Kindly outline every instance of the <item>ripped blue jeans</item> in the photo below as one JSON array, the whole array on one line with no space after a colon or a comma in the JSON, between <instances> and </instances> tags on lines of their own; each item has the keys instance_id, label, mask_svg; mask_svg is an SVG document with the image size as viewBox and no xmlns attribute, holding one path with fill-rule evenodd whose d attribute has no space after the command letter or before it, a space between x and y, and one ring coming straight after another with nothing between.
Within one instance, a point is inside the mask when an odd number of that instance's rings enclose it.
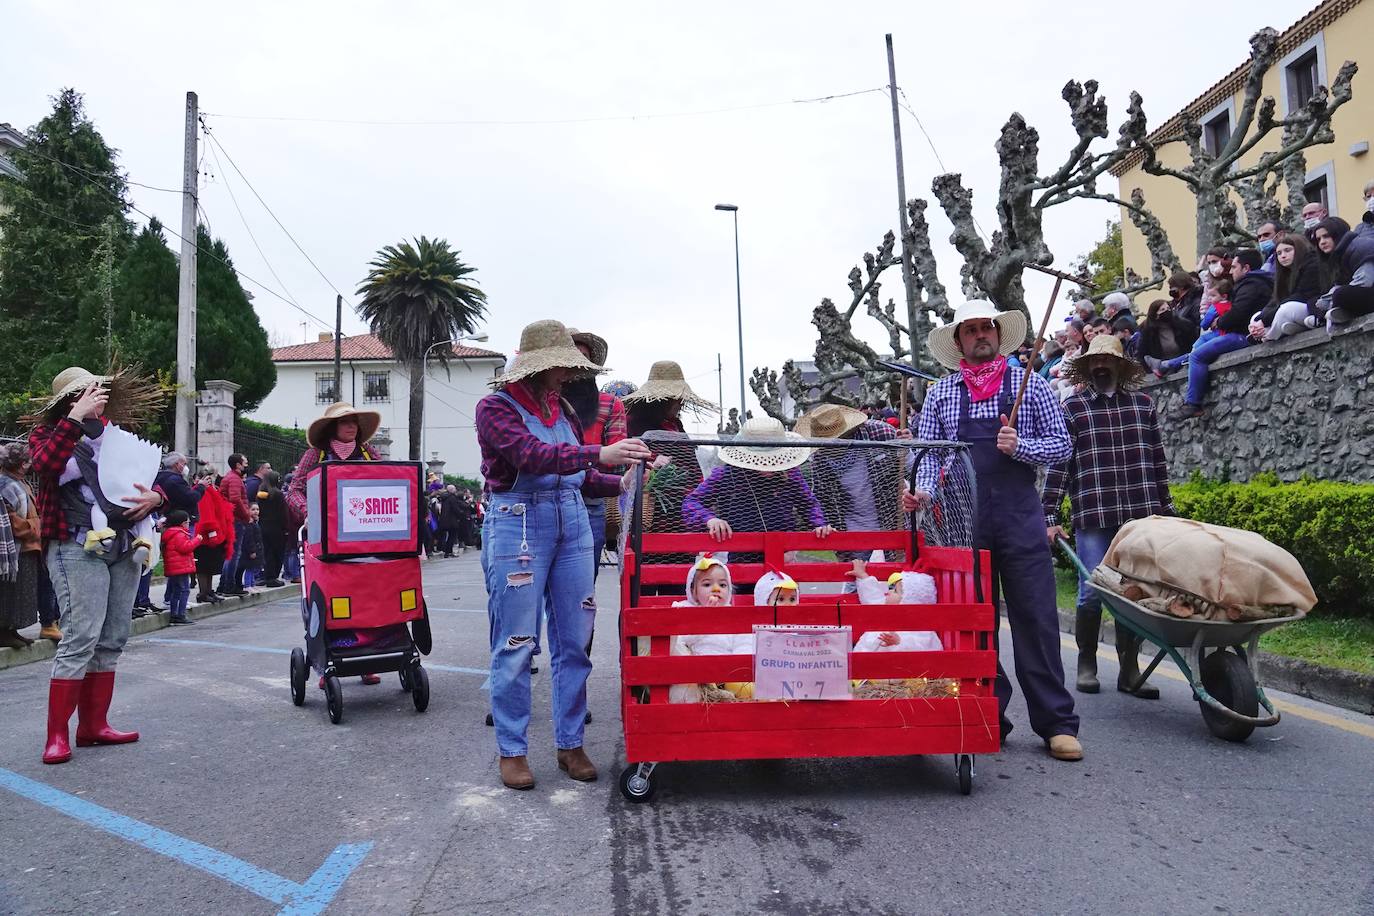
<instances>
[{"instance_id":1,"label":"ripped blue jeans","mask_svg":"<svg viewBox=\"0 0 1374 916\"><path fill-rule=\"evenodd\" d=\"M592 668L587 650L596 612L591 560L592 536L584 504L577 489L559 489L494 494L483 524L482 563L487 588L491 649L491 707L500 756L522 756L528 752L527 730L531 714L530 662L534 649L541 595L546 600L555 741L560 750L582 746L587 699L586 684Z\"/></svg>"}]
</instances>

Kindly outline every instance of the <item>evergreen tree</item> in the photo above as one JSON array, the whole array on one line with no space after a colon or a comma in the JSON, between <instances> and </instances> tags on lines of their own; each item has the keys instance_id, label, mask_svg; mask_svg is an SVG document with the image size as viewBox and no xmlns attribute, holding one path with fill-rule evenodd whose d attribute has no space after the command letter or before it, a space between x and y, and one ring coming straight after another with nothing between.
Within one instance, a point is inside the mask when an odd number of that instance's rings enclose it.
<instances>
[{"instance_id":1,"label":"evergreen tree","mask_svg":"<svg viewBox=\"0 0 1374 916\"><path fill-rule=\"evenodd\" d=\"M104 350L104 321L91 325L88 299L102 278L93 273L107 263L99 246L113 244L116 258L128 241L126 186L115 165L115 155L86 114L80 93L65 88L54 100L53 111L27 132L27 147L13 151L9 158L24 176L23 180L4 179L0 189L6 211L0 214L0 333L12 353L24 354L26 358L0 361L0 390L8 394L45 389L56 371Z\"/></svg>"}]
</instances>

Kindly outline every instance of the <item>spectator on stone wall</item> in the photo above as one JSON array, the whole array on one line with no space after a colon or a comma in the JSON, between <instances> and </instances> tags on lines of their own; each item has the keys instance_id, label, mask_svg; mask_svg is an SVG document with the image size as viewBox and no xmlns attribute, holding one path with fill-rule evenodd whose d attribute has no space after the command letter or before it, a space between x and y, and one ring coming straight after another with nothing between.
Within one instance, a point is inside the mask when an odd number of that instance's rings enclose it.
<instances>
[{"instance_id":1,"label":"spectator on stone wall","mask_svg":"<svg viewBox=\"0 0 1374 916\"><path fill-rule=\"evenodd\" d=\"M1328 218L1329 214L1327 207L1319 201L1307 202L1301 210L1302 227L1306 236L1311 243L1316 244L1316 231L1320 222Z\"/></svg>"},{"instance_id":2,"label":"spectator on stone wall","mask_svg":"<svg viewBox=\"0 0 1374 916\"><path fill-rule=\"evenodd\" d=\"M1199 328L1197 321L1191 321L1177 312L1174 301L1161 298L1152 301L1148 308L1139 343L1140 357L1148 364L1151 359L1161 361L1173 359L1187 354L1198 336Z\"/></svg>"},{"instance_id":3,"label":"spectator on stone wall","mask_svg":"<svg viewBox=\"0 0 1374 916\"><path fill-rule=\"evenodd\" d=\"M1214 247L1204 254L1199 264L1198 275L1205 299L1218 281L1229 278L1231 267L1231 252L1223 247ZM1205 313L1205 303L1201 306Z\"/></svg>"},{"instance_id":4,"label":"spectator on stone wall","mask_svg":"<svg viewBox=\"0 0 1374 916\"><path fill-rule=\"evenodd\" d=\"M1357 317L1374 312L1374 234L1367 233L1360 235L1353 233L1345 220L1333 217L1322 221L1315 231L1317 246L1322 254L1322 286L1328 286L1329 291L1322 295L1315 306L1316 313L1325 315L1328 331Z\"/></svg>"},{"instance_id":5,"label":"spectator on stone wall","mask_svg":"<svg viewBox=\"0 0 1374 916\"><path fill-rule=\"evenodd\" d=\"M1159 378L1188 364L1192 352L1220 335L1216 327L1219 318L1230 310L1231 306L1230 298L1232 282L1229 276L1215 279L1202 293L1199 303L1203 313L1199 325L1200 334L1195 339L1189 352L1173 358L1159 361L1148 359L1144 360L1147 367Z\"/></svg>"},{"instance_id":6,"label":"spectator on stone wall","mask_svg":"<svg viewBox=\"0 0 1374 916\"><path fill-rule=\"evenodd\" d=\"M1267 342L1298 333L1310 326L1315 327L1316 318L1312 307L1323 290L1320 284L1320 267L1317 254L1311 249L1304 236L1298 233L1285 233L1277 239L1274 292L1269 304L1252 319L1251 333ZM1305 324L1309 317L1313 317L1313 325Z\"/></svg>"},{"instance_id":7,"label":"spectator on stone wall","mask_svg":"<svg viewBox=\"0 0 1374 916\"><path fill-rule=\"evenodd\" d=\"M1093 339L1101 333L1111 333L1111 322L1106 318L1101 316L1097 316L1090 321L1084 328L1084 338L1086 343L1090 344Z\"/></svg>"},{"instance_id":8,"label":"spectator on stone wall","mask_svg":"<svg viewBox=\"0 0 1374 916\"><path fill-rule=\"evenodd\" d=\"M1132 305L1130 297L1123 291L1115 291L1106 295L1102 301L1102 317L1110 322L1114 322L1118 316L1124 313L1132 314Z\"/></svg>"},{"instance_id":9,"label":"spectator on stone wall","mask_svg":"<svg viewBox=\"0 0 1374 916\"><path fill-rule=\"evenodd\" d=\"M1264 261L1256 248L1238 250L1232 258L1231 275L1234 284L1231 296L1231 308L1217 319L1216 328L1220 335L1194 348L1188 360L1189 380L1181 417L1199 417L1204 411L1203 401L1209 384L1210 365L1222 355L1245 347L1250 344L1249 319L1266 305L1272 296L1273 278L1258 271Z\"/></svg>"},{"instance_id":10,"label":"spectator on stone wall","mask_svg":"<svg viewBox=\"0 0 1374 916\"><path fill-rule=\"evenodd\" d=\"M1171 303L1169 312L1175 317L1190 323L1194 327L1193 336L1195 340L1200 327L1201 313L1200 302L1203 290L1197 276L1183 271L1178 271L1171 275L1168 281L1168 290Z\"/></svg>"},{"instance_id":11,"label":"spectator on stone wall","mask_svg":"<svg viewBox=\"0 0 1374 916\"><path fill-rule=\"evenodd\" d=\"M1256 247L1264 259L1263 265L1260 270L1264 273L1275 274L1277 264L1275 255L1278 237L1282 231L1278 223L1271 220L1261 224L1256 233Z\"/></svg>"},{"instance_id":12,"label":"spectator on stone wall","mask_svg":"<svg viewBox=\"0 0 1374 916\"><path fill-rule=\"evenodd\" d=\"M1365 184L1363 191L1363 197L1364 211L1362 215L1360 224L1354 227L1352 231L1357 235L1374 234L1374 178Z\"/></svg>"},{"instance_id":13,"label":"spectator on stone wall","mask_svg":"<svg viewBox=\"0 0 1374 916\"><path fill-rule=\"evenodd\" d=\"M1089 299L1079 299L1075 304L1072 317L1085 325L1097 316L1097 309L1093 302Z\"/></svg>"}]
</instances>

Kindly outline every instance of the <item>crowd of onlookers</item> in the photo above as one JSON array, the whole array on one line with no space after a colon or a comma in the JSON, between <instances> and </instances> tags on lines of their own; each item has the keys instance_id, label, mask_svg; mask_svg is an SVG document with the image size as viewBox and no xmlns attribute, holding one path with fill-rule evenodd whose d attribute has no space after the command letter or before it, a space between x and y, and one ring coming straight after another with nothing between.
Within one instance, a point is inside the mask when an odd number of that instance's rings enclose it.
<instances>
[{"instance_id":1,"label":"crowd of onlookers","mask_svg":"<svg viewBox=\"0 0 1374 916\"><path fill-rule=\"evenodd\" d=\"M1374 312L1374 184L1373 180L1364 187L1364 210L1361 221L1353 228L1343 219L1330 216L1323 204L1312 202L1303 207L1301 227L1287 228L1271 221L1260 225L1253 245L1211 248L1200 260L1195 273L1177 272L1167 280L1168 297L1152 300L1139 319L1127 294L1115 291L1103 297L1100 314L1092 300L1080 300L1065 324L1046 344L1034 367L1064 399L1075 390L1061 370L1099 334L1113 334L1121 340L1126 353L1161 378L1183 368L1189 372L1182 417L1201 416L1211 363L1226 353L1322 327L1329 332L1361 316ZM1030 358L1028 350L1017 355L1022 365Z\"/></svg>"},{"instance_id":2,"label":"crowd of onlookers","mask_svg":"<svg viewBox=\"0 0 1374 916\"><path fill-rule=\"evenodd\" d=\"M481 528L485 510L470 489L461 489L453 484L446 484L438 475L430 474L427 479L426 524L422 532L425 554L429 559L439 555L446 557L461 556L467 548L480 546Z\"/></svg>"}]
</instances>

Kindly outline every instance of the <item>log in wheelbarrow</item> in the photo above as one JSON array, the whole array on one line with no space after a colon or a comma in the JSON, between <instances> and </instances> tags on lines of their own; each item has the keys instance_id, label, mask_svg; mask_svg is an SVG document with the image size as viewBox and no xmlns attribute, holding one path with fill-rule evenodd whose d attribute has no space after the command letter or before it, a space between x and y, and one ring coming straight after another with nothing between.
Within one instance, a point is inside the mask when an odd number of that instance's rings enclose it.
<instances>
[{"instance_id":1,"label":"log in wheelbarrow","mask_svg":"<svg viewBox=\"0 0 1374 916\"><path fill-rule=\"evenodd\" d=\"M1190 685L1207 727L1216 737L1235 742L1244 742L1256 727L1274 726L1281 718L1258 681L1258 638L1268 630L1299 619L1302 615L1238 622L1175 617L1154 611L1092 582L1089 570L1062 537L1057 542L1092 589L1098 593L1118 627L1123 627L1159 648L1157 654L1129 689L1134 690L1144 683L1166 656L1172 658Z\"/></svg>"}]
</instances>

